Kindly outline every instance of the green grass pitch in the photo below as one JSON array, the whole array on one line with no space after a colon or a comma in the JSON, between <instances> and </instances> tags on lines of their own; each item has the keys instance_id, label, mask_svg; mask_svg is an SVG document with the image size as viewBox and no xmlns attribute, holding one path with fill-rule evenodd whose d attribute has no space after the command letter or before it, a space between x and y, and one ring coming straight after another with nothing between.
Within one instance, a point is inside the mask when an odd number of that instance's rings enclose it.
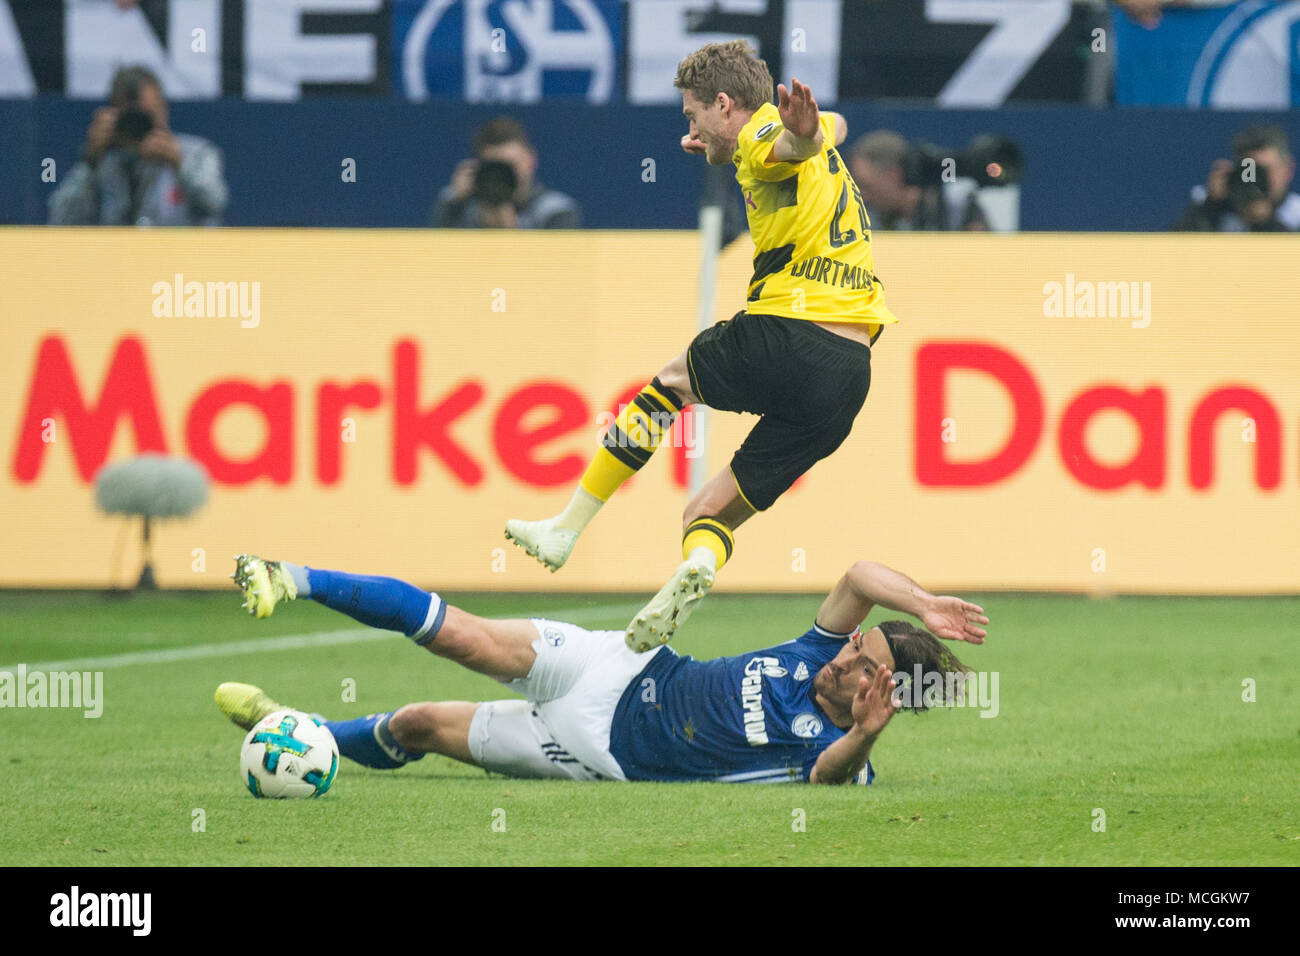
<instances>
[{"instance_id":1,"label":"green grass pitch","mask_svg":"<svg viewBox=\"0 0 1300 956\"><path fill-rule=\"evenodd\" d=\"M488 699L509 696L498 685L417 649L399 635L365 635L354 622L309 602L287 606L262 623L247 618L235 590L220 594L165 593L119 598L83 593L0 592L0 665L108 658L76 669L103 670L105 704L99 720L72 710L0 709L0 865L662 864L1279 865L1300 863L1300 695L1294 629L1300 598L1123 598L1100 601L1065 596L963 595L982 604L992 620L987 645L955 647L969 665L999 674L999 715L989 720L970 708L897 715L873 752L876 785L843 787L588 783L510 780L434 756L396 772L371 771L344 760L332 792L317 801L256 801L241 787L237 771L240 734L215 709L211 692L223 679L257 682L286 704L345 718L427 699ZM711 596L674 644L680 652L709 657L760 648L796 636L809 626L818 596ZM447 595L454 603L488 616L556 616L589 627L621 627L639 603L634 597L554 595ZM275 637L343 631L336 643L298 647ZM346 679L355 680L356 702L341 702ZM1097 808L1105 811L1105 832L1093 830ZM1246 680L1254 681L1255 702L1242 700Z\"/></svg>"}]
</instances>

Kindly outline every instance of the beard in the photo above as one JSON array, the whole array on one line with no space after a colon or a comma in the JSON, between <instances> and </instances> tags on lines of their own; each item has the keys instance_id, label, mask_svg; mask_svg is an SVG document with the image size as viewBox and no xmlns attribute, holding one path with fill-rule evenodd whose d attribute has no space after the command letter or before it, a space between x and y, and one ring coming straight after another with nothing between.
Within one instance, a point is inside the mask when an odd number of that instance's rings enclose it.
<instances>
[{"instance_id":1,"label":"beard","mask_svg":"<svg viewBox=\"0 0 1300 956\"><path fill-rule=\"evenodd\" d=\"M825 697L830 691L834 689L834 681L830 673L828 666L825 666L814 675L813 682L813 690Z\"/></svg>"},{"instance_id":2,"label":"beard","mask_svg":"<svg viewBox=\"0 0 1300 956\"><path fill-rule=\"evenodd\" d=\"M726 144L719 143L711 138L707 145L705 156L707 161L710 165L717 166L727 165L730 162L733 151L726 146Z\"/></svg>"}]
</instances>

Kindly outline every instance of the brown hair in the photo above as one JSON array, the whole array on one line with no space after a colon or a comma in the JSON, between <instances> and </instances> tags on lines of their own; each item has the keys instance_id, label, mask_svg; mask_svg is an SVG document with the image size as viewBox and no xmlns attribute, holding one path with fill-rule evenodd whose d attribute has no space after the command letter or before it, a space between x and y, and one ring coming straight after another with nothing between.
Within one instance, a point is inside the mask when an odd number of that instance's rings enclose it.
<instances>
[{"instance_id":1,"label":"brown hair","mask_svg":"<svg viewBox=\"0 0 1300 956\"><path fill-rule=\"evenodd\" d=\"M755 110L772 99L773 80L765 62L756 56L756 51L744 40L736 40L723 43L709 44L689 55L679 63L674 83L675 88L690 91L695 98L710 105L720 92L726 92L742 109Z\"/></svg>"},{"instance_id":2,"label":"brown hair","mask_svg":"<svg viewBox=\"0 0 1300 956\"><path fill-rule=\"evenodd\" d=\"M850 152L851 157L863 159L873 167L882 169L901 168L907 155L907 142L899 133L882 129L865 134L855 142Z\"/></svg>"},{"instance_id":3,"label":"brown hair","mask_svg":"<svg viewBox=\"0 0 1300 956\"><path fill-rule=\"evenodd\" d=\"M1260 124L1248 127L1239 132L1235 138L1233 150L1236 157L1239 160L1254 152L1273 147L1285 158L1290 158L1291 154L1287 134L1281 126L1274 124Z\"/></svg>"},{"instance_id":4,"label":"brown hair","mask_svg":"<svg viewBox=\"0 0 1300 956\"><path fill-rule=\"evenodd\" d=\"M905 679L914 679L917 665L921 668L923 684L929 680L932 673L938 672L946 695L948 687L953 687L957 694L961 693L967 675L973 673L973 669L964 664L931 633L902 620L890 620L877 625L884 635L895 662L894 673L903 675ZM952 703L951 700L928 701L922 693L922 687L914 687L910 696L911 704L902 708L920 712L925 711L934 703Z\"/></svg>"},{"instance_id":5,"label":"brown hair","mask_svg":"<svg viewBox=\"0 0 1300 956\"><path fill-rule=\"evenodd\" d=\"M162 87L157 75L147 68L138 64L119 68L112 78L109 95L109 102L115 106L122 107L134 106L138 101L142 86L151 86L162 92Z\"/></svg>"},{"instance_id":6,"label":"brown hair","mask_svg":"<svg viewBox=\"0 0 1300 956\"><path fill-rule=\"evenodd\" d=\"M531 148L531 144L527 133L522 124L510 117L499 116L482 125L475 133L474 142L474 152L480 155L484 149L509 143L518 142Z\"/></svg>"}]
</instances>

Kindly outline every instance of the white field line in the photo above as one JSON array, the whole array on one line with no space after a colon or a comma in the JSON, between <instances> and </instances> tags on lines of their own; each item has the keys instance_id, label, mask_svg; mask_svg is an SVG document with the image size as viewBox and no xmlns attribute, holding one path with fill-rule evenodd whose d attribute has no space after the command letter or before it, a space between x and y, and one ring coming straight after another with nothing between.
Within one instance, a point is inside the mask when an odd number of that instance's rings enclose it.
<instances>
[{"instance_id":1,"label":"white field line","mask_svg":"<svg viewBox=\"0 0 1300 956\"><path fill-rule=\"evenodd\" d=\"M138 665L273 652L306 648L361 643L399 637L399 632L362 628L226 642L209 643L183 647L30 663L25 664L28 671L97 671ZM640 608L640 604L618 604L602 606L560 609L549 613L549 618L579 625L590 622L616 621L622 615L630 616ZM15 672L19 664L0 666L0 672Z\"/></svg>"}]
</instances>

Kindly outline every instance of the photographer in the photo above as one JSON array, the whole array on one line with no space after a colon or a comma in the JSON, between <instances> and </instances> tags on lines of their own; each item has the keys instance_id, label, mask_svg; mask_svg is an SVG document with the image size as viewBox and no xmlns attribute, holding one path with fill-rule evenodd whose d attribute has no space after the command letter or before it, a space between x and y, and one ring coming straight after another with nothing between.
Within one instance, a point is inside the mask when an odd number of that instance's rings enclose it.
<instances>
[{"instance_id":1,"label":"photographer","mask_svg":"<svg viewBox=\"0 0 1300 956\"><path fill-rule=\"evenodd\" d=\"M1018 146L1003 137L989 135L978 137L963 151L947 151L928 143L909 144L899 133L879 129L860 138L849 153L850 170L863 195L873 227L887 230L964 231L1015 231L1018 227L1018 183L1024 165ZM998 202L999 221L995 224L988 205L1000 195L1011 202Z\"/></svg>"},{"instance_id":2,"label":"photographer","mask_svg":"<svg viewBox=\"0 0 1300 956\"><path fill-rule=\"evenodd\" d=\"M112 82L108 106L96 110L78 163L50 199L50 223L57 225L113 225L172 226L219 225L228 197L219 149L201 137L172 133L168 123L168 107L156 75L142 66L120 68Z\"/></svg>"},{"instance_id":3,"label":"photographer","mask_svg":"<svg viewBox=\"0 0 1300 956\"><path fill-rule=\"evenodd\" d=\"M450 184L440 192L433 214L433 226L441 228L542 228L575 229L580 226L580 208L570 196L542 185L534 179L538 158L522 125L507 117L497 117L478 129L474 139L474 157L458 164Z\"/></svg>"},{"instance_id":4,"label":"photographer","mask_svg":"<svg viewBox=\"0 0 1300 956\"><path fill-rule=\"evenodd\" d=\"M1295 172L1295 163L1285 131L1274 125L1259 125L1246 128L1236 136L1233 146L1234 160L1219 159L1213 164L1206 184L1192 189L1193 201L1173 228L1182 231L1300 231L1300 195L1288 191Z\"/></svg>"},{"instance_id":5,"label":"photographer","mask_svg":"<svg viewBox=\"0 0 1300 956\"><path fill-rule=\"evenodd\" d=\"M923 228L912 225L916 221L921 198L919 187L906 183L905 170L908 147L906 140L899 134L886 130L876 130L861 137L852 148L849 157L850 172L859 187L873 227L881 229L902 229Z\"/></svg>"}]
</instances>

